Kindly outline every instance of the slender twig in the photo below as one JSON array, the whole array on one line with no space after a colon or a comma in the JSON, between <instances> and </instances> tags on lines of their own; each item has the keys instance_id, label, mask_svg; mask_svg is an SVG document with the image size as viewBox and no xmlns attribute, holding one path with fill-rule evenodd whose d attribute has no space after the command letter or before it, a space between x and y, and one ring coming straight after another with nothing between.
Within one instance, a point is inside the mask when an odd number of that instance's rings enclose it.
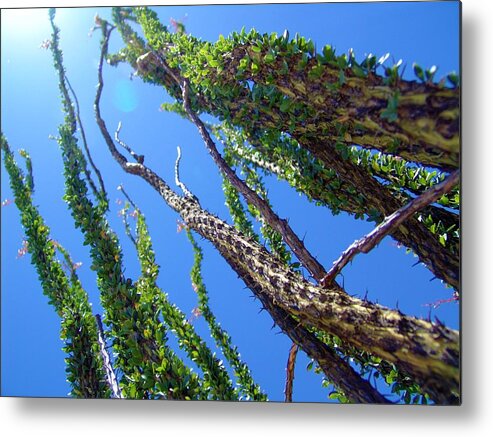
<instances>
[{"instance_id":1,"label":"slender twig","mask_svg":"<svg viewBox=\"0 0 493 437\"><path fill-rule=\"evenodd\" d=\"M119 133L121 129L122 124L121 121L120 121L114 135L116 141L135 159L138 163L143 164L144 160L144 156L136 154L128 145L119 138Z\"/></svg>"},{"instance_id":2,"label":"slender twig","mask_svg":"<svg viewBox=\"0 0 493 437\"><path fill-rule=\"evenodd\" d=\"M194 199L198 201L198 199L193 194L180 179L179 166L181 158L181 149L178 145L177 148L177 158L175 164L175 182L177 186L181 189L186 197L194 198Z\"/></svg>"},{"instance_id":3,"label":"slender twig","mask_svg":"<svg viewBox=\"0 0 493 437\"><path fill-rule=\"evenodd\" d=\"M386 218L375 228L369 233L349 246L334 263L330 270L321 282L324 287L330 286L339 272L359 253L367 253L371 250L386 236L392 233L406 220L419 210L439 199L442 195L450 191L459 182L460 174L459 169L452 173L442 182L432 187Z\"/></svg>"},{"instance_id":4,"label":"slender twig","mask_svg":"<svg viewBox=\"0 0 493 437\"><path fill-rule=\"evenodd\" d=\"M140 211L136 204L133 201L125 190L122 184L121 183L118 187L118 190L122 192L132 207L139 213L140 213Z\"/></svg>"},{"instance_id":5,"label":"slender twig","mask_svg":"<svg viewBox=\"0 0 493 437\"><path fill-rule=\"evenodd\" d=\"M69 89L73 97L75 104L76 109L75 113L77 122L81 133L82 142L89 162L92 168L96 174L99 182L100 190L97 190L87 169L85 168L86 177L91 186L96 196L100 196L103 198L107 198L107 196L102 176L99 170L96 166L92 158L88 144L86 139L85 130L82 123L80 115L80 108L77 96L66 74L65 75L65 79Z\"/></svg>"},{"instance_id":6,"label":"slender twig","mask_svg":"<svg viewBox=\"0 0 493 437\"><path fill-rule=\"evenodd\" d=\"M293 387L293 383L295 375L294 373L295 367L296 358L298 350L298 346L294 342L291 347L289 352L286 370L285 398L285 402L292 402Z\"/></svg>"},{"instance_id":7,"label":"slender twig","mask_svg":"<svg viewBox=\"0 0 493 437\"><path fill-rule=\"evenodd\" d=\"M52 42L51 47L55 62L55 66L58 73L60 89L63 95L64 108L67 114L70 125L71 134L75 133L78 123L80 128L84 145L92 166L98 175L100 183L102 183L102 179L93 162L90 155L80 117L80 110L77 97L69 81L62 64L62 53L59 47L59 30L54 21L54 15L50 15L50 20L53 31ZM85 164L84 163L83 170L88 181L95 195L99 197L99 192L96 187ZM76 104L76 111L74 111L74 106L69 94L69 89ZM102 193L105 194L104 185L101 185Z\"/></svg>"},{"instance_id":8,"label":"slender twig","mask_svg":"<svg viewBox=\"0 0 493 437\"><path fill-rule=\"evenodd\" d=\"M128 222L126 211L125 209L122 219L123 219L123 221L126 233L129 238L135 247L137 247L137 242L132 234L129 223Z\"/></svg>"},{"instance_id":9,"label":"slender twig","mask_svg":"<svg viewBox=\"0 0 493 437\"><path fill-rule=\"evenodd\" d=\"M123 398L117 379L110 360L109 355L106 349L106 345L104 335L104 331L102 326L101 317L98 313L95 316L97 324L98 332L98 342L100 346L101 355L103 360L103 366L106 374L107 382L112 392L112 398Z\"/></svg>"},{"instance_id":10,"label":"slender twig","mask_svg":"<svg viewBox=\"0 0 493 437\"><path fill-rule=\"evenodd\" d=\"M125 230L127 235L130 239L136 248L137 248L137 242L133 235L132 234L129 223L128 224L127 213L127 204L123 209L122 219L124 224ZM132 200L124 189L122 184L120 184L117 189L123 193L127 200L137 213L140 213L140 211L136 205Z\"/></svg>"},{"instance_id":11,"label":"slender twig","mask_svg":"<svg viewBox=\"0 0 493 437\"><path fill-rule=\"evenodd\" d=\"M124 155L121 154L115 146L107 128L105 122L101 116L100 107L100 100L104 84L102 72L103 62L108 50L108 44L111 33L114 29L114 26L108 26L107 22L100 26L104 37L103 38L98 65L98 81L94 103L94 110L97 124L113 157L126 171L130 171L130 165Z\"/></svg>"}]
</instances>

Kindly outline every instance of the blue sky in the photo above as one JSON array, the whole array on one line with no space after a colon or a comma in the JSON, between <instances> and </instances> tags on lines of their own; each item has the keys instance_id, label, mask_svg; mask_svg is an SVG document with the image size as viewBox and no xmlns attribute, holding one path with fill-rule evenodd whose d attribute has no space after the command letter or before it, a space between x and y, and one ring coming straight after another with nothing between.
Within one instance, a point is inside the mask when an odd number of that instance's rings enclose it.
<instances>
[{"instance_id":1,"label":"blue sky","mask_svg":"<svg viewBox=\"0 0 493 437\"><path fill-rule=\"evenodd\" d=\"M188 32L210 41L235 30L255 28L260 32L296 32L315 41L319 49L329 42L340 52L353 48L358 58L370 53L380 56L388 52L408 65L405 76L411 77L412 63L417 62L426 68L437 64L439 77L459 68L459 4L455 2L405 3L165 7L157 9L166 25L170 18L183 19ZM32 155L36 188L35 201L56 239L70 251L74 260L83 262L79 273L96 312L102 312L88 253L63 201L62 162L56 143L47 137L56 134L63 117L56 78L50 53L38 47L51 33L46 10L2 11L1 58L2 129L13 149L26 148ZM88 36L96 12L106 18L110 18L110 9L58 9L56 21L61 30L61 41L67 73L81 103L82 117L94 159L101 170L112 202L108 220L121 237L127 276L138 277L138 267L134 251L124 234L115 199L122 199L116 188L122 182L146 216L161 269L159 284L188 315L196 304L196 296L191 287L189 273L193 261L191 248L184 234L176 231L177 215L140 179L124 174L109 155L94 121L92 110L96 81L99 35ZM2 396L65 396L70 390L65 380L62 344L59 339L59 320L43 295L28 256L16 259L23 235L17 210L13 204L2 208L1 284L2 288ZM101 111L111 131L123 122L121 137L146 157L146 163L173 185L173 171L177 145L182 146L181 178L200 199L203 207L225 219L229 216L222 196L221 179L193 126L175 115L159 112L159 105L168 98L161 89L129 78L132 71L128 66L105 67L105 86ZM204 279L210 294L211 306L222 326L229 331L256 379L272 400L283 400L285 368L290 341L275 328L266 312L259 313L258 304L208 242L204 241ZM404 313L428 317L428 304L451 294L422 266L412 267L416 260L386 238L372 254L361 255L343 272L347 291L392 307L397 303ZM267 180L271 201L280 217L288 217L295 230L306 237L306 244L327 268L353 240L371 230L371 224L341 215L332 218L329 211L311 205L282 182ZM294 390L294 401L327 401L328 390L321 388L319 376L305 370L308 359L299 353ZM458 305L447 304L431 311L453 329L459 326ZM1 200L12 198L3 164ZM204 322L200 318L194 323L204 338L210 338ZM116 51L122 44L115 32L109 51Z\"/></svg>"}]
</instances>

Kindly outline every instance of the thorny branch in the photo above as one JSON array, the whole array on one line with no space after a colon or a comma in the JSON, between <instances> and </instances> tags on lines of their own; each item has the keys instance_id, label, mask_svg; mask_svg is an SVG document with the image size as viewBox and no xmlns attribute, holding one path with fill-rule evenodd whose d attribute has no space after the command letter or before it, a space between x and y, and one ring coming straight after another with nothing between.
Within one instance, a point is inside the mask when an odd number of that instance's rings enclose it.
<instances>
[{"instance_id":1,"label":"thorny branch","mask_svg":"<svg viewBox=\"0 0 493 437\"><path fill-rule=\"evenodd\" d=\"M122 218L127 236L128 236L135 247L137 248L137 242L131 231L127 216L127 209L126 207L121 211L123 211ZM120 184L117 189L121 191L124 195L128 201L137 212L140 212L138 208L126 192L123 187L124 186Z\"/></svg>"},{"instance_id":2,"label":"thorny branch","mask_svg":"<svg viewBox=\"0 0 493 437\"><path fill-rule=\"evenodd\" d=\"M122 184L121 183L118 187L118 190L122 192L130 204L136 211L140 213L140 211L136 204L133 201L125 190Z\"/></svg>"},{"instance_id":3,"label":"thorny branch","mask_svg":"<svg viewBox=\"0 0 493 437\"><path fill-rule=\"evenodd\" d=\"M248 203L254 206L259 210L270 226L282 235L285 242L292 250L297 257L314 278L319 281L325 276L326 270L313 256L305 247L303 242L292 229L287 220L279 218L270 207L268 203L263 199L253 190L248 187L245 182L241 180L226 162L217 149L205 125L192 109L190 103L190 87L187 78L181 79L177 75L158 54L155 54L160 64L167 73L170 74L182 89L183 106L185 111L190 119L196 126L208 150L214 161L221 171L227 177L229 181L244 197Z\"/></svg>"},{"instance_id":4,"label":"thorny branch","mask_svg":"<svg viewBox=\"0 0 493 437\"><path fill-rule=\"evenodd\" d=\"M325 277L321 281L322 286L327 287L331 285L339 272L359 253L367 253L371 250L386 236L392 233L406 220L419 210L439 199L442 195L450 191L459 182L460 174L460 170L455 170L442 182L437 184L396 211L384 220L367 235L351 244L334 263L332 267Z\"/></svg>"}]
</instances>

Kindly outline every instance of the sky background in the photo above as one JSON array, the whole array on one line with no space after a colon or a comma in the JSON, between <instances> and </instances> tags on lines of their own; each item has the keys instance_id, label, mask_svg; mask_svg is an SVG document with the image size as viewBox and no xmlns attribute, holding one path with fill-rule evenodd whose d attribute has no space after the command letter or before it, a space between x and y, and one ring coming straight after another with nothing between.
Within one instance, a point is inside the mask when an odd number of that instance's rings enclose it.
<instances>
[{"instance_id":1,"label":"sky background","mask_svg":"<svg viewBox=\"0 0 493 437\"><path fill-rule=\"evenodd\" d=\"M284 5L164 7L156 9L166 25L171 17L183 20L188 32L205 40L216 41L219 35L254 27L260 32L298 33L315 41L319 50L329 42L339 54L353 48L359 60L370 52L380 56L388 52L397 60L402 58L407 67L405 77L411 78L413 61L426 68L437 64L439 77L459 68L459 12L457 2L430 3L316 4ZM13 149L26 148L32 156L36 189L34 198L54 238L69 250L74 260L83 262L78 274L90 296L95 313L102 312L88 253L79 233L73 230L72 219L63 200L62 162L56 142L47 137L56 134L63 117L51 53L39 47L51 34L47 10L1 10L1 89L2 129ZM112 204L108 217L113 228L121 237L127 276L137 279L138 266L134 250L124 234L116 200L122 198L116 188L121 182L146 216L161 272L158 283L184 312L190 315L197 302L188 277L194 256L185 234L176 231L177 216L143 180L125 174L109 155L95 123L92 108L96 82L96 68L99 51L99 33L88 36L96 12L104 18L110 18L110 9L57 9L56 22L61 30L61 42L67 73L81 105L83 122L95 162L102 171ZM28 256L17 259L17 250L21 247L23 234L15 204L2 207L1 250L2 396L65 396L69 390L65 377L58 318L44 296ZM138 152L146 156L146 163L173 186L173 172L177 145L182 146L181 178L208 210L231 222L222 194L221 179L194 126L175 115L159 112L159 105L168 98L161 89L129 78L132 71L127 65L116 68L105 66L105 87L102 99L102 113L111 131L122 121L121 137ZM252 300L250 293L207 241L202 241L204 256L203 272L212 308L221 324L231 335L256 379L272 400L282 400L290 341L275 328L266 312L259 313L259 303ZM398 306L405 313L427 318L430 310L428 304L451 295L422 265L412 267L417 260L386 238L372 254L359 256L343 271L346 291L392 307ZM306 238L306 245L327 268L350 243L372 229L372 224L352 219L343 214L333 218L328 210L310 204L283 183L269 178L268 184L271 201L280 217L289 217L293 228ZM306 371L307 357L301 352L297 359L294 401L326 401L328 391L320 386L320 376ZM457 304L444 304L430 313L455 329L460 325ZM2 165L1 199L13 199L5 170ZM200 318L193 322L205 340L210 338L205 323ZM109 51L116 51L122 44L115 31Z\"/></svg>"}]
</instances>

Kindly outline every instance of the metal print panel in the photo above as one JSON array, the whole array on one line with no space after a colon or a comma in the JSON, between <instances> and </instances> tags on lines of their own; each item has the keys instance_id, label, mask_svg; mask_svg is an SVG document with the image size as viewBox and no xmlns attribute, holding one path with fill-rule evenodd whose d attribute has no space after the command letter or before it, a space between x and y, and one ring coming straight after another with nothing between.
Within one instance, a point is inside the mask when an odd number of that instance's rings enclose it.
<instances>
[{"instance_id":1,"label":"metal print panel","mask_svg":"<svg viewBox=\"0 0 493 437\"><path fill-rule=\"evenodd\" d=\"M2 9L2 189L2 396L137 399L453 405L460 404L460 191L460 74L459 53L460 3L451 1L173 6L99 8Z\"/></svg>"}]
</instances>

